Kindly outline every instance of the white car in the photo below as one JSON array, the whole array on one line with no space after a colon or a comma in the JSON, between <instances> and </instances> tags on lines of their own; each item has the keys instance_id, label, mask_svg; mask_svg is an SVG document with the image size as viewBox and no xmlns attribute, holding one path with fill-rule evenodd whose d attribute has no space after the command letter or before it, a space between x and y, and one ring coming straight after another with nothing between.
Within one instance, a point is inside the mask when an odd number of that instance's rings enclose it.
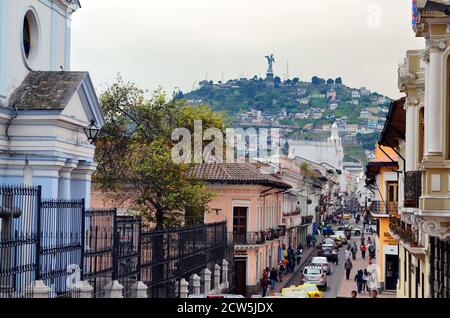
<instances>
[{"instance_id":1,"label":"white car","mask_svg":"<svg viewBox=\"0 0 450 318\"><path fill-rule=\"evenodd\" d=\"M325 291L327 287L327 276L324 271L322 267L322 266L313 265L309 265L305 267L301 276L301 280L302 284L313 284L323 288Z\"/></svg>"},{"instance_id":2,"label":"white car","mask_svg":"<svg viewBox=\"0 0 450 318\"><path fill-rule=\"evenodd\" d=\"M311 261L311 265L315 265L322 266L322 268L328 276L329 275L331 274L331 267L326 257L313 257Z\"/></svg>"}]
</instances>

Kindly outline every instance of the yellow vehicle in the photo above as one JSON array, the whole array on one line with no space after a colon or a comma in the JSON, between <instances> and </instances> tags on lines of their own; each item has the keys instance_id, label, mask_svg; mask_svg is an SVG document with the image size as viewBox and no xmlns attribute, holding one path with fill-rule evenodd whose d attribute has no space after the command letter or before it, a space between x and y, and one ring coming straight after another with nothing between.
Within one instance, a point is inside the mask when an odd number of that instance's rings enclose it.
<instances>
[{"instance_id":1,"label":"yellow vehicle","mask_svg":"<svg viewBox=\"0 0 450 318\"><path fill-rule=\"evenodd\" d=\"M341 237L338 235L331 235L333 236L329 236L334 239L334 241L339 245L337 246L341 247L343 246L343 242Z\"/></svg>"},{"instance_id":2,"label":"yellow vehicle","mask_svg":"<svg viewBox=\"0 0 450 318\"><path fill-rule=\"evenodd\" d=\"M348 221L349 220L350 220L352 216L350 215L352 214L344 214L343 217L343 219Z\"/></svg>"},{"instance_id":3,"label":"yellow vehicle","mask_svg":"<svg viewBox=\"0 0 450 318\"><path fill-rule=\"evenodd\" d=\"M281 294L283 298L311 298L309 294L304 288L300 288L295 286L290 286L292 287L284 288L283 287Z\"/></svg>"},{"instance_id":4,"label":"yellow vehicle","mask_svg":"<svg viewBox=\"0 0 450 318\"><path fill-rule=\"evenodd\" d=\"M323 298L323 292L318 289L317 285L311 284L305 284L297 286L297 288L305 290L306 294L308 294L310 298Z\"/></svg>"}]
</instances>

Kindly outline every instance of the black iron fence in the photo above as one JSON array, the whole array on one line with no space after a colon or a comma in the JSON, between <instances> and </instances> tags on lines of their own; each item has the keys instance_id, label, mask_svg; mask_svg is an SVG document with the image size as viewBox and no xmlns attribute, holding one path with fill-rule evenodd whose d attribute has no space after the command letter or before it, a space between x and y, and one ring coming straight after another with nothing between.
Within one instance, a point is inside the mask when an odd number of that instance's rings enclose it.
<instances>
[{"instance_id":1,"label":"black iron fence","mask_svg":"<svg viewBox=\"0 0 450 318\"><path fill-rule=\"evenodd\" d=\"M36 280L41 280L51 289L49 297L68 298L79 298L79 290L75 287L78 281L85 280L94 288L93 295L97 298L105 297L104 286L117 279L124 287L123 297L132 297L132 286L139 281L144 281L149 287L148 297L177 297L179 293L179 283L182 278L188 280L191 275L208 267L213 272L215 264L222 264L223 258L229 261L229 283L233 275L233 246L227 242L226 222L158 231L142 230L142 220L138 217L117 216L116 210L85 210L84 200L41 200L41 187L0 186L0 298L14 298L31 297L31 286Z\"/></svg>"}]
</instances>

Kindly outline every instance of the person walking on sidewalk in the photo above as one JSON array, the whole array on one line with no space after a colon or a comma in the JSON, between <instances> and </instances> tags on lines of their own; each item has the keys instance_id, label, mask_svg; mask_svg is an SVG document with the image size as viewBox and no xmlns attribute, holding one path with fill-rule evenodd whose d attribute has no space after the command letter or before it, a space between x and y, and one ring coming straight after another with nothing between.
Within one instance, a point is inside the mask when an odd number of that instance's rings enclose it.
<instances>
[{"instance_id":1,"label":"person walking on sidewalk","mask_svg":"<svg viewBox=\"0 0 450 318\"><path fill-rule=\"evenodd\" d=\"M348 280L350 279L350 275L353 265L350 259L349 259L345 262L344 266L346 273L346 279Z\"/></svg>"},{"instance_id":2,"label":"person walking on sidewalk","mask_svg":"<svg viewBox=\"0 0 450 318\"><path fill-rule=\"evenodd\" d=\"M364 293L367 290L368 293L370 290L368 286L369 274L366 268L363 273L363 289L362 289Z\"/></svg>"},{"instance_id":3,"label":"person walking on sidewalk","mask_svg":"<svg viewBox=\"0 0 450 318\"><path fill-rule=\"evenodd\" d=\"M301 249L301 245L300 244L297 248L296 253L296 260L297 266L300 265L301 260L303 252L302 247Z\"/></svg>"},{"instance_id":4,"label":"person walking on sidewalk","mask_svg":"<svg viewBox=\"0 0 450 318\"><path fill-rule=\"evenodd\" d=\"M261 282L262 293L262 297L265 297L267 293L268 286L269 286L267 273L265 272L263 275L263 279L262 277L260 284Z\"/></svg>"},{"instance_id":5,"label":"person walking on sidewalk","mask_svg":"<svg viewBox=\"0 0 450 318\"><path fill-rule=\"evenodd\" d=\"M360 248L363 261L365 259L366 251L366 247L363 243L362 245L361 243Z\"/></svg>"},{"instance_id":6,"label":"person walking on sidewalk","mask_svg":"<svg viewBox=\"0 0 450 318\"><path fill-rule=\"evenodd\" d=\"M307 248L309 249L310 248L311 240L311 236L309 233L306 238L307 244Z\"/></svg>"},{"instance_id":7,"label":"person walking on sidewalk","mask_svg":"<svg viewBox=\"0 0 450 318\"><path fill-rule=\"evenodd\" d=\"M269 276L271 285L271 289L275 289L275 287L277 279L277 271L274 266L270 272L270 275Z\"/></svg>"},{"instance_id":8,"label":"person walking on sidewalk","mask_svg":"<svg viewBox=\"0 0 450 318\"><path fill-rule=\"evenodd\" d=\"M352 259L355 260L356 260L357 250L358 250L357 247L356 242L354 242L351 248Z\"/></svg>"},{"instance_id":9,"label":"person walking on sidewalk","mask_svg":"<svg viewBox=\"0 0 450 318\"><path fill-rule=\"evenodd\" d=\"M359 270L355 276L354 281L356 282L358 294L361 294L363 290L363 271L361 270Z\"/></svg>"},{"instance_id":10,"label":"person walking on sidewalk","mask_svg":"<svg viewBox=\"0 0 450 318\"><path fill-rule=\"evenodd\" d=\"M285 269L285 268L282 261L280 261L279 264L279 272L278 270L279 277L279 281L281 282L284 280L282 280Z\"/></svg>"}]
</instances>

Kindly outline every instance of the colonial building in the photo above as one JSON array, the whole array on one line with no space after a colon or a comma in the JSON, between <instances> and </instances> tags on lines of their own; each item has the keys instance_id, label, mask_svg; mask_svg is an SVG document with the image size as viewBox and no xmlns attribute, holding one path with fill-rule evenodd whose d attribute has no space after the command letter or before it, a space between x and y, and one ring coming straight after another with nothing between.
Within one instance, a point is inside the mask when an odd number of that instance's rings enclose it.
<instances>
[{"instance_id":1,"label":"colonial building","mask_svg":"<svg viewBox=\"0 0 450 318\"><path fill-rule=\"evenodd\" d=\"M339 129L337 123L334 123L331 129L331 137L326 141L320 142L301 140L289 140L289 158L300 157L319 164L325 163L331 166L338 171L342 171L343 169L344 152L341 139L339 135ZM341 174L340 181L339 180L342 192L345 188L345 180Z\"/></svg>"},{"instance_id":2,"label":"colonial building","mask_svg":"<svg viewBox=\"0 0 450 318\"><path fill-rule=\"evenodd\" d=\"M234 243L235 247L234 257L235 269L235 293L245 295L250 295L258 293L259 287L259 282L266 267L272 268L277 266L278 261L282 259L283 255L285 228L281 227L283 215L283 193L292 187L276 177L262 172L255 166L247 163L226 163L222 164L198 164L191 171L191 177L205 182L208 190L216 195L209 204L209 210L204 216L204 223L212 223L226 221L229 241Z\"/></svg>"},{"instance_id":3,"label":"colonial building","mask_svg":"<svg viewBox=\"0 0 450 318\"><path fill-rule=\"evenodd\" d=\"M86 199L85 204L89 205L91 175L97 166L93 161L94 147L89 141L85 132L87 128L100 128L104 122L93 85L88 73L70 71L71 26L71 14L81 6L77 0L1 0L0 5L0 128L2 132L0 140L0 183L7 184L41 185L43 198L64 199Z\"/></svg>"},{"instance_id":4,"label":"colonial building","mask_svg":"<svg viewBox=\"0 0 450 318\"><path fill-rule=\"evenodd\" d=\"M391 231L400 238L400 269L401 273L397 288L399 297L415 297L450 298L450 275L448 270L450 261L450 164L450 105L449 96L450 48L449 17L444 12L434 11L448 7L448 1L435 0L443 4L443 7L428 8L426 1L417 1L417 9L414 13L413 26L415 35L426 39L426 48L422 50L412 50L407 52L405 60L399 69L399 88L406 95L405 104L405 135L395 137L398 141L393 143L404 156L400 189L404 189L404 197L400 208L401 218L392 220ZM391 131L401 131L398 121L390 121ZM396 117L399 117L400 111L396 110Z\"/></svg>"}]
</instances>

